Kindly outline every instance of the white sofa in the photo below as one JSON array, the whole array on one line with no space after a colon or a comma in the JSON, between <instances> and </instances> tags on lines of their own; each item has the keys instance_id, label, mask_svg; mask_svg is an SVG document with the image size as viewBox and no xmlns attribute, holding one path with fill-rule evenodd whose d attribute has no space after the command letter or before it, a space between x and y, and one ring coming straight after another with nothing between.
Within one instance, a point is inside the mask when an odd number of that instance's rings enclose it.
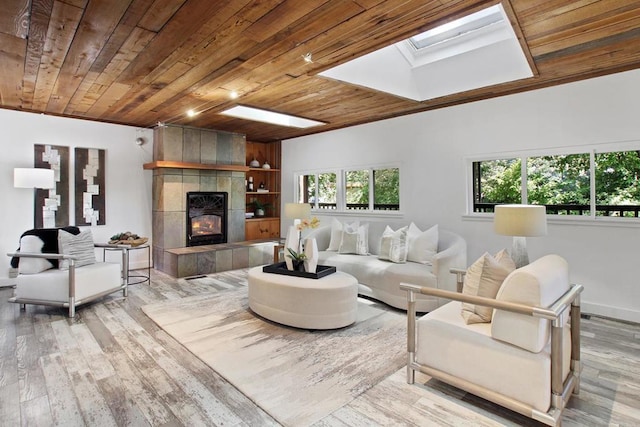
<instances>
[{"instance_id":1,"label":"white sofa","mask_svg":"<svg viewBox=\"0 0 640 427\"><path fill-rule=\"evenodd\" d=\"M331 237L331 226L324 226L310 232L305 238L315 238L318 246L319 254L318 264L334 266L340 271L350 274L357 278L359 283L359 294L373 298L399 309L407 310L406 293L400 289L400 282L414 283L420 286L456 291L456 278L448 272L452 268L462 268L466 266L466 242L460 235L444 230L439 230L438 250L431 264L423 264L415 262L395 263L378 258L381 237L387 225L396 230L401 227L409 225L408 223L368 222L368 231L369 255L342 254L335 251L327 251ZM416 305L418 312L430 312L445 301L429 296L419 296Z\"/></svg>"},{"instance_id":2,"label":"white sofa","mask_svg":"<svg viewBox=\"0 0 640 427\"><path fill-rule=\"evenodd\" d=\"M416 320L415 309L410 306L408 312L408 352L407 381L413 384L416 370L549 425L560 425L562 411L571 394L579 392L580 358L580 317L579 296L583 286L569 284L568 266L565 260L556 255L547 255L528 265L512 271L503 281L495 299L404 284L402 288L408 291L408 300L423 294L454 300ZM462 302L494 308L490 323L466 323L461 313Z\"/></svg>"}]
</instances>

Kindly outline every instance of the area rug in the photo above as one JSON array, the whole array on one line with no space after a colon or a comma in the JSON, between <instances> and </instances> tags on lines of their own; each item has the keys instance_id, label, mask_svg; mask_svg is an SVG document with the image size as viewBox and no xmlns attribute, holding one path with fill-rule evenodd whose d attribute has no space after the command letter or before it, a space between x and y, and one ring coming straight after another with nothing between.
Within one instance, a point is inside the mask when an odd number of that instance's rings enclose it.
<instances>
[{"instance_id":1,"label":"area rug","mask_svg":"<svg viewBox=\"0 0 640 427\"><path fill-rule=\"evenodd\" d=\"M266 320L253 313L248 307L247 288L240 288L143 306L143 311L163 329L282 424L288 426L307 426L323 418L346 404L405 365L406 331L406 314L365 299L359 299L357 322L348 327L330 331L310 331L287 327Z\"/></svg>"}]
</instances>

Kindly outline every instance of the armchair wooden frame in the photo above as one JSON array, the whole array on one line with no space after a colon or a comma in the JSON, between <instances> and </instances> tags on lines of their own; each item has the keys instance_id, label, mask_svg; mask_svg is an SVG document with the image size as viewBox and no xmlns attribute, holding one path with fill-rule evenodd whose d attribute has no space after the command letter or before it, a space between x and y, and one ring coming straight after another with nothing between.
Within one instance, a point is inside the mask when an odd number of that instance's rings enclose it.
<instances>
[{"instance_id":1,"label":"armchair wooden frame","mask_svg":"<svg viewBox=\"0 0 640 427\"><path fill-rule=\"evenodd\" d=\"M51 253L34 253L17 252L6 254L11 257L26 258L38 258L64 260L68 260L69 264L68 275L68 301L62 302L24 298L13 297L8 299L9 302L21 304L24 310L27 304L44 305L68 308L68 317L75 317L75 308L80 305L102 297L122 289L123 295L126 297L128 292L127 283L123 280L119 285L107 290L79 300L76 299L76 267L75 262L77 258L73 256L63 254ZM127 257L127 253L123 248L122 252L122 265L126 267ZM107 245L112 248L116 247L124 248L127 245ZM102 247L106 245L96 244L95 247Z\"/></svg>"},{"instance_id":2,"label":"armchair wooden frame","mask_svg":"<svg viewBox=\"0 0 640 427\"><path fill-rule=\"evenodd\" d=\"M574 285L548 308L544 308L502 301L443 290L423 287L404 283L400 287L407 292L408 304L407 317L408 321L407 350L407 382L412 385L415 381L415 371L418 371L548 425L560 425L562 412L571 395L579 393L581 365L580 358L580 294L583 290L582 285ZM507 396L436 369L416 363L416 313L415 306L416 294L421 294L479 305L549 320L551 324L551 397L550 408L546 413L535 409L528 405ZM569 374L563 382L562 375L564 320L570 309L571 341L571 361ZM451 272L457 275L458 290L461 292L464 270L452 269Z\"/></svg>"}]
</instances>

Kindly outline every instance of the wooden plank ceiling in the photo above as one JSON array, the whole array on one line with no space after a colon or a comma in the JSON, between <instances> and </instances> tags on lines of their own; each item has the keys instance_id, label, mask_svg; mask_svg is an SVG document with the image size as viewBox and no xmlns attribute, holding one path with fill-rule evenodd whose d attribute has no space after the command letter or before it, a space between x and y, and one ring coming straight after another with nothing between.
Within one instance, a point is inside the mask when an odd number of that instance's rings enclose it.
<instances>
[{"instance_id":1,"label":"wooden plank ceiling","mask_svg":"<svg viewBox=\"0 0 640 427\"><path fill-rule=\"evenodd\" d=\"M0 19L0 107L147 127L163 122L244 133L250 141L272 141L497 96L623 71L640 67L640 0L503 0L534 71L534 77L421 102L417 102L319 77L317 73L496 2L465 0L57 0L2 0ZM326 126L301 130L225 117L218 112L234 105L247 105L326 122ZM202 112L192 119L184 115L188 108ZM302 55L312 52L314 63L303 62ZM239 98L230 100L230 91L238 91Z\"/></svg>"}]
</instances>

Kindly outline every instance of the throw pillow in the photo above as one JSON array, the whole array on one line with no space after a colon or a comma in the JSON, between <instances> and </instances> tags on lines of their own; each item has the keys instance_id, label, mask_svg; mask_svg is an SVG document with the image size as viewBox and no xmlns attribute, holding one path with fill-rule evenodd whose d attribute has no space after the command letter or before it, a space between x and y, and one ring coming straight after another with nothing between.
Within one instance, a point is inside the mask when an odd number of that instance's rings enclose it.
<instances>
[{"instance_id":1,"label":"throw pillow","mask_svg":"<svg viewBox=\"0 0 640 427\"><path fill-rule=\"evenodd\" d=\"M435 225L423 232L412 222L409 227L407 232L408 240L408 251L407 260L423 264L431 264L435 255L437 254L438 242L438 224Z\"/></svg>"},{"instance_id":2,"label":"throw pillow","mask_svg":"<svg viewBox=\"0 0 640 427\"><path fill-rule=\"evenodd\" d=\"M462 293L489 298L495 298L504 280L512 271L502 265L490 254L486 252L470 266L465 276ZM467 324L478 323L490 323L493 311L492 307L481 306L468 303L462 303L462 313L461 313Z\"/></svg>"},{"instance_id":3,"label":"throw pillow","mask_svg":"<svg viewBox=\"0 0 640 427\"><path fill-rule=\"evenodd\" d=\"M406 226L394 231L388 226L387 226L384 231L380 241L379 259L388 260L395 263L405 263L407 259L408 248L407 235L408 227Z\"/></svg>"},{"instance_id":4,"label":"throw pillow","mask_svg":"<svg viewBox=\"0 0 640 427\"><path fill-rule=\"evenodd\" d=\"M516 269L516 265L515 263L506 249L503 249L496 253L494 257L498 263L509 270L510 272Z\"/></svg>"},{"instance_id":5,"label":"throw pillow","mask_svg":"<svg viewBox=\"0 0 640 427\"><path fill-rule=\"evenodd\" d=\"M359 225L359 221L355 221L349 224L344 224L334 218L332 219L331 232L330 242L327 251L338 251L341 243L342 238L342 234L344 226L357 229Z\"/></svg>"},{"instance_id":6,"label":"throw pillow","mask_svg":"<svg viewBox=\"0 0 640 427\"><path fill-rule=\"evenodd\" d=\"M341 240L339 247L338 252L342 254L347 254L368 255L368 228L369 224L364 224L360 226L355 226L353 223L348 225L346 223L343 228Z\"/></svg>"},{"instance_id":7,"label":"throw pillow","mask_svg":"<svg viewBox=\"0 0 640 427\"><path fill-rule=\"evenodd\" d=\"M41 258L33 258L21 257L18 266L18 270L19 274L36 274L49 269L53 268L53 264L49 260ZM20 240L20 251L27 253L42 253L44 242L40 237L32 235L25 235Z\"/></svg>"},{"instance_id":8,"label":"throw pillow","mask_svg":"<svg viewBox=\"0 0 640 427\"><path fill-rule=\"evenodd\" d=\"M62 254L67 255L76 256L75 266L79 267L96 263L94 248L94 244L91 232L91 230L85 230L76 235L74 235L63 230L59 230L58 237L59 247ZM59 269L69 269L69 260L61 260Z\"/></svg>"}]
</instances>

